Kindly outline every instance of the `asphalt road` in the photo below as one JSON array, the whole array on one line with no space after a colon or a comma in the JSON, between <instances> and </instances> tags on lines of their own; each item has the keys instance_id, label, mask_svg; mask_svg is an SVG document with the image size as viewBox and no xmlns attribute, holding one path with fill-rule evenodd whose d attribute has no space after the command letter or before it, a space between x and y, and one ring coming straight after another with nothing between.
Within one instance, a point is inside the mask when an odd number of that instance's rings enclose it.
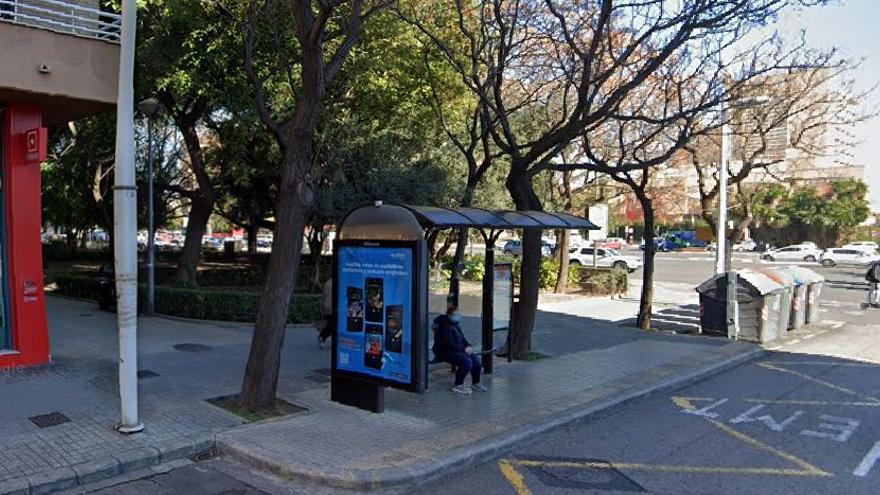
<instances>
[{"instance_id":1,"label":"asphalt road","mask_svg":"<svg viewBox=\"0 0 880 495\"><path fill-rule=\"evenodd\" d=\"M417 494L489 493L494 494L654 493L667 494L876 494L880 485L880 315L880 311L860 309L866 293L861 268L816 269L829 281L820 312L825 322L797 335L763 358L672 393L655 396L611 411L602 417L551 434L509 454L413 491ZM669 284L697 284L712 274L711 255L698 253L661 254L658 259L657 282ZM735 267L761 263L752 255L736 255Z\"/></svg>"},{"instance_id":2,"label":"asphalt road","mask_svg":"<svg viewBox=\"0 0 880 495\"><path fill-rule=\"evenodd\" d=\"M861 269L814 267L828 279L820 312L824 322L807 332L801 332L761 360L749 363L675 392L654 396L610 411L590 421L548 435L497 459L485 459L482 464L413 490L412 494L597 494L649 492L663 494L876 494L880 485L880 347L880 310L861 310L866 292ZM294 487L220 458L155 474L111 481L82 491L104 495L126 494L315 493L312 487ZM712 253L663 253L658 256L656 282L678 287L694 286L712 275ZM756 255L735 254L734 268L761 265ZM641 271L630 276L637 281Z\"/></svg>"}]
</instances>

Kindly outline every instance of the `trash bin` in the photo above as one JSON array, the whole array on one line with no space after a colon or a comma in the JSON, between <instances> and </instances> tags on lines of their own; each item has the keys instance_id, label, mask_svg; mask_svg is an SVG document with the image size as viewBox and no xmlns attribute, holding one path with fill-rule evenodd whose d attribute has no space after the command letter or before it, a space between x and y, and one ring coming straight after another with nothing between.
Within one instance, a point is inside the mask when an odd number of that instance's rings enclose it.
<instances>
[{"instance_id":1,"label":"trash bin","mask_svg":"<svg viewBox=\"0 0 880 495\"><path fill-rule=\"evenodd\" d=\"M738 330L737 338L762 343L770 342L779 336L779 315L784 291L783 287L767 276L754 270L742 270L737 272L736 295L738 310L737 326ZM700 322L704 333L728 336L726 313L728 273L713 276L696 288L700 298Z\"/></svg>"},{"instance_id":2,"label":"trash bin","mask_svg":"<svg viewBox=\"0 0 880 495\"><path fill-rule=\"evenodd\" d=\"M799 286L799 290L796 290L796 297L793 301L793 308L792 317L796 319L792 328L799 328L804 325L819 320L819 314L818 310L821 293L825 281L823 277L814 271L800 266L793 265L778 268L777 271L788 273L795 279L795 283ZM798 306L795 312L794 305Z\"/></svg>"},{"instance_id":3,"label":"trash bin","mask_svg":"<svg viewBox=\"0 0 880 495\"><path fill-rule=\"evenodd\" d=\"M778 328L780 336L791 328L792 310L791 311L796 286L794 278L790 273L770 268L756 268L755 270L766 275L782 287L780 303L779 322Z\"/></svg>"},{"instance_id":4,"label":"trash bin","mask_svg":"<svg viewBox=\"0 0 880 495\"><path fill-rule=\"evenodd\" d=\"M805 320L806 324L813 323L819 321L819 304L822 291L825 282L825 278L815 271L810 269L799 266L792 266L791 269L802 277L807 283L806 307L805 312Z\"/></svg>"},{"instance_id":5,"label":"trash bin","mask_svg":"<svg viewBox=\"0 0 880 495\"><path fill-rule=\"evenodd\" d=\"M116 305L115 269L113 263L104 263L98 268L99 284L98 302L100 310L109 311L115 310Z\"/></svg>"}]
</instances>

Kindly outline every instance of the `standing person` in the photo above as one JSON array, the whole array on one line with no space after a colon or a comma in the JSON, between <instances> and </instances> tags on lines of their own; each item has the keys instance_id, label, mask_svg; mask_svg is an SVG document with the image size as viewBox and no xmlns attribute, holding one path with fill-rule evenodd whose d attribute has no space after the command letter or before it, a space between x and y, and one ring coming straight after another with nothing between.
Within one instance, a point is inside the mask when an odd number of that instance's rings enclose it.
<instances>
[{"instance_id":1,"label":"standing person","mask_svg":"<svg viewBox=\"0 0 880 495\"><path fill-rule=\"evenodd\" d=\"M327 339L332 335L333 331L332 327L333 301L333 283L332 278L326 281L323 286L322 297L322 317L316 324L316 329L319 331L318 340L319 347L322 348Z\"/></svg>"},{"instance_id":2,"label":"standing person","mask_svg":"<svg viewBox=\"0 0 880 495\"><path fill-rule=\"evenodd\" d=\"M434 343L432 348L437 361L449 363L456 367L455 385L450 389L454 392L462 394L471 394L473 390L484 391L488 390L480 383L481 373L481 357L473 352L473 348L464 336L460 326L461 314L456 306L450 306L445 315L438 316L434 321ZM467 387L464 382L468 374L471 374L472 387Z\"/></svg>"},{"instance_id":3,"label":"standing person","mask_svg":"<svg viewBox=\"0 0 880 495\"><path fill-rule=\"evenodd\" d=\"M874 308L880 308L880 260L874 260L869 266L864 278L869 282L869 286L867 306Z\"/></svg>"}]
</instances>

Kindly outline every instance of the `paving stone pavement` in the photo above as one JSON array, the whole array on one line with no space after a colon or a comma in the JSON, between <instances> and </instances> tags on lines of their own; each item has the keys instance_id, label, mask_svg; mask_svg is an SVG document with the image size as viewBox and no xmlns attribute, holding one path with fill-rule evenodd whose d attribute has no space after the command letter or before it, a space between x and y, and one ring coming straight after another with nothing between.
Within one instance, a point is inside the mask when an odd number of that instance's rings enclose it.
<instances>
[{"instance_id":1,"label":"paving stone pavement","mask_svg":"<svg viewBox=\"0 0 880 495\"><path fill-rule=\"evenodd\" d=\"M285 340L279 396L309 411L278 420L244 426L242 419L208 404L204 400L238 392L250 341L251 325L216 322L191 322L159 318L141 318L139 340L140 404L145 433L125 436L113 430L118 417L115 315L98 311L93 303L48 297L53 363L44 367L0 372L0 435L4 447L0 453L0 493L42 493L87 483L176 459L188 458L219 445L227 452L285 476L339 486L366 487L401 485L433 476L492 451L621 400L690 377L729 361L745 358L759 348L717 339L646 333L592 318L553 311L541 311L533 338L534 348L554 358L531 363L498 363L487 394L461 397L449 393L450 375L444 365L433 368L431 389L424 396L389 390L385 414L375 415L329 402L329 350L318 350L312 327L291 327ZM65 415L69 421L42 429L28 418L55 412ZM478 346L479 323L466 317L465 331ZM602 301L581 302L588 307L602 307ZM577 301L562 302L556 306L579 306Z\"/></svg>"},{"instance_id":2,"label":"paving stone pavement","mask_svg":"<svg viewBox=\"0 0 880 495\"><path fill-rule=\"evenodd\" d=\"M243 426L217 435L217 446L220 452L290 479L360 490L393 489L424 482L452 470L498 454L527 439L647 393L678 386L760 355L761 348L747 343L730 343L719 347L701 337L671 342L659 335L618 328L611 330L623 334L636 333L642 338L595 350L578 351L533 363L500 363L493 375L485 380L491 390L465 397L449 392L450 375L441 368L431 373L435 383L426 394L419 396L391 390L387 391L385 414L375 414L328 402L329 390L310 390L288 398L310 408L309 412L267 423ZM594 322L580 331L592 331L600 325Z\"/></svg>"}]
</instances>

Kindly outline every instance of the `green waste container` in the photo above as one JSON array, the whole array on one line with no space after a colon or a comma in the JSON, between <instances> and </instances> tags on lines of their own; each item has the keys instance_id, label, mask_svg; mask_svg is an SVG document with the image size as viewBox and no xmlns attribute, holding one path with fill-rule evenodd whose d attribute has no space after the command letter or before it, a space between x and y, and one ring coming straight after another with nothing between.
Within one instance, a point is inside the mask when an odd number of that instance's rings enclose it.
<instances>
[{"instance_id":1,"label":"green waste container","mask_svg":"<svg viewBox=\"0 0 880 495\"><path fill-rule=\"evenodd\" d=\"M736 295L738 309L737 322L738 331L737 338L750 341L764 343L774 340L779 336L779 315L784 288L767 276L753 270L742 270L737 272ZM700 296L700 320L703 333L728 336L726 316L727 292L727 280L728 274L724 273L713 277L699 285L696 289Z\"/></svg>"}]
</instances>

